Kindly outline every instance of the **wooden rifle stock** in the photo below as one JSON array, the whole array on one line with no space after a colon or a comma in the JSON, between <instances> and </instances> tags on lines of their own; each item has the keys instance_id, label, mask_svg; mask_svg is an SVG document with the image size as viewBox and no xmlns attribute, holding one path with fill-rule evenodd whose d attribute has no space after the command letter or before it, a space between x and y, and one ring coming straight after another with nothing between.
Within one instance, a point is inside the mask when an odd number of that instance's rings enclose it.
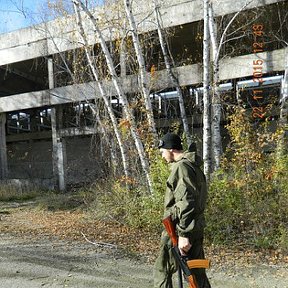
<instances>
[{"instance_id":1,"label":"wooden rifle stock","mask_svg":"<svg viewBox=\"0 0 288 288\"><path fill-rule=\"evenodd\" d=\"M210 266L210 261L206 259L195 259L186 261L181 255L181 254L178 247L178 240L174 224L170 216L169 216L162 220L162 222L172 242L173 247L172 250L173 254L175 258L182 270L189 284L189 288L198 288L195 277L191 272L190 269L197 268L209 268ZM183 286L178 285L181 287Z\"/></svg>"},{"instance_id":2,"label":"wooden rifle stock","mask_svg":"<svg viewBox=\"0 0 288 288\"><path fill-rule=\"evenodd\" d=\"M169 216L162 220L162 222L172 242L173 247L177 246L178 242L178 241L174 225L170 216Z\"/></svg>"}]
</instances>

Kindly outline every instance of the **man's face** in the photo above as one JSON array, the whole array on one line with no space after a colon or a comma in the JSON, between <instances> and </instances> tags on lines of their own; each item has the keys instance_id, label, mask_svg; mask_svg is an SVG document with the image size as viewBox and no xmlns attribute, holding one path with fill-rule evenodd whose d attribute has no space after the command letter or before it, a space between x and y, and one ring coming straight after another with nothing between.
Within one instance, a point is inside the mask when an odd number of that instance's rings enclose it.
<instances>
[{"instance_id":1,"label":"man's face","mask_svg":"<svg viewBox=\"0 0 288 288\"><path fill-rule=\"evenodd\" d=\"M163 158L168 162L166 163L170 163L174 161L173 152L172 154L172 149L168 149L160 148L160 152L162 157Z\"/></svg>"}]
</instances>

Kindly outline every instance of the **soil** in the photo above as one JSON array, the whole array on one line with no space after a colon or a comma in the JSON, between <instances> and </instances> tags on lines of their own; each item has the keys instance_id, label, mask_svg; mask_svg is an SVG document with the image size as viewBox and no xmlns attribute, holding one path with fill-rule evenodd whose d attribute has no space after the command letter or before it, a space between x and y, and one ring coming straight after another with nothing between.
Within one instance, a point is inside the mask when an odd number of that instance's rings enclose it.
<instances>
[{"instance_id":1,"label":"soil","mask_svg":"<svg viewBox=\"0 0 288 288\"><path fill-rule=\"evenodd\" d=\"M88 218L79 212L51 212L34 209L29 203L24 206L17 203L0 203L0 274L1 282L0 287L7 288L72 287L78 288L91 287L144 288L153 287L153 262L157 248L158 239L154 235L148 237L145 232L138 232L114 223L102 223ZM288 288L288 269L287 257L280 252L266 253L254 251L222 249L218 247L207 247L207 256L212 262L211 268L207 272L213 288L236 288L240 287L263 288Z\"/></svg>"}]
</instances>

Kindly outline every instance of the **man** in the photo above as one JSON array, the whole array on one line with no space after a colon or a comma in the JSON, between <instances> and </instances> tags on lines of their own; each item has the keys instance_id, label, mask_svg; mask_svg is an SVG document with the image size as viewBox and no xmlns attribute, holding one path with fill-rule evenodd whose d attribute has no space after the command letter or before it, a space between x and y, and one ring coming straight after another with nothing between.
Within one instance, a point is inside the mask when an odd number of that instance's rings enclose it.
<instances>
[{"instance_id":1,"label":"man","mask_svg":"<svg viewBox=\"0 0 288 288\"><path fill-rule=\"evenodd\" d=\"M178 246L181 254L189 259L204 259L203 244L203 232L205 224L204 211L206 203L207 191L205 176L199 166L201 163L195 152L183 152L180 136L172 133L167 133L160 142L158 147L164 159L171 164L171 171L167 181L167 185L164 203L164 218L171 215L172 219L176 226L176 231L178 235ZM155 263L154 270L154 288L172 288L172 276L177 270L177 266L171 250L172 244L165 230L162 234L161 241L160 253ZM211 287L204 269L193 269L192 271L196 278L198 288L209 288Z\"/></svg>"}]
</instances>

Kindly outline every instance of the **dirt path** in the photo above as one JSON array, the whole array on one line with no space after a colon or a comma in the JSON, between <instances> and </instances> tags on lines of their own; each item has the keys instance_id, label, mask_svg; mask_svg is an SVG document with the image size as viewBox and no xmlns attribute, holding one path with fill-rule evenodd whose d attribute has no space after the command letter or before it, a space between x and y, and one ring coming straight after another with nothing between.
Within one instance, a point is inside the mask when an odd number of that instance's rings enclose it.
<instances>
[{"instance_id":1,"label":"dirt path","mask_svg":"<svg viewBox=\"0 0 288 288\"><path fill-rule=\"evenodd\" d=\"M0 248L0 269L1 287L5 288L11 287L15 288L58 287L117 287L121 288L136 287L143 288L152 286L151 268L148 264L133 261L114 252L109 253L106 251L101 252L91 248L91 244L69 243L70 242L51 240L35 241L28 243L7 235L1 235Z\"/></svg>"},{"instance_id":2,"label":"dirt path","mask_svg":"<svg viewBox=\"0 0 288 288\"><path fill-rule=\"evenodd\" d=\"M128 257L122 250L114 247L97 247L85 241L72 240L68 238L60 240L59 235L54 235L40 225L40 221L32 221L27 210L23 215L23 210L11 210L4 208L10 214L0 215L0 288L19 288L64 287L82 288L86 287L101 288L153 288L152 264L147 264L147 258ZM240 254L236 256L223 254L223 261L215 261L208 273L213 288L251 288L288 288L288 263L266 264L258 263L248 258L242 259ZM213 254L209 256L213 264ZM18 234L13 230L17 227ZM37 233L42 236L36 238ZM61 214L56 214L59 219ZM51 231L57 231L54 227ZM50 223L53 218L49 218Z\"/></svg>"},{"instance_id":3,"label":"dirt path","mask_svg":"<svg viewBox=\"0 0 288 288\"><path fill-rule=\"evenodd\" d=\"M1 287L6 288L29 288L52 287L71 287L78 288L91 287L104 288L108 287L127 288L144 288L153 287L152 274L152 266L138 260L132 260L117 253L118 252L97 251L88 244L79 244L56 240L52 240L34 241L29 243L20 239L2 234L0 244L0 269ZM207 272L213 288L223 287L232 288L244 287L259 288L267 287L272 288L283 288L288 287L288 277L287 266L276 265L272 266L262 265L252 265L249 267L242 268L237 265L233 266L231 264L226 267L224 266L213 267Z\"/></svg>"}]
</instances>

